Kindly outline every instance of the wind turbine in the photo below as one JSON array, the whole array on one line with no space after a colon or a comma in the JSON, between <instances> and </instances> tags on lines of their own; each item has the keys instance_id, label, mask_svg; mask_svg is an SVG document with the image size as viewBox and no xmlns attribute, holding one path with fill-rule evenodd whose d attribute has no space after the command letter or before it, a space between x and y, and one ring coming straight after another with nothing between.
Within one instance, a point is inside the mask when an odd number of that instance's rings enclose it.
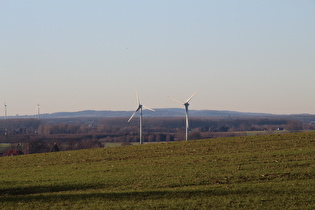
<instances>
[{"instance_id":1,"label":"wind turbine","mask_svg":"<svg viewBox=\"0 0 315 210\"><path fill-rule=\"evenodd\" d=\"M191 96L184 102L182 102L176 99L169 97L169 98L178 103L182 105L184 105L185 109L186 119L186 141L188 141L189 124L189 120L188 109L189 103L193 97L197 92L196 92Z\"/></svg>"},{"instance_id":2,"label":"wind turbine","mask_svg":"<svg viewBox=\"0 0 315 210\"><path fill-rule=\"evenodd\" d=\"M37 103L37 116L39 120L40 118L40 105L41 104Z\"/></svg>"},{"instance_id":3,"label":"wind turbine","mask_svg":"<svg viewBox=\"0 0 315 210\"><path fill-rule=\"evenodd\" d=\"M5 112L5 119L7 119L7 106L6 102L4 102Z\"/></svg>"},{"instance_id":4,"label":"wind turbine","mask_svg":"<svg viewBox=\"0 0 315 210\"><path fill-rule=\"evenodd\" d=\"M136 95L138 106L129 119L128 122L132 121L131 120L139 110L140 112L140 144L143 144L142 129L142 110L143 108L151 111L156 111L152 109L141 104L137 93L136 94Z\"/></svg>"}]
</instances>

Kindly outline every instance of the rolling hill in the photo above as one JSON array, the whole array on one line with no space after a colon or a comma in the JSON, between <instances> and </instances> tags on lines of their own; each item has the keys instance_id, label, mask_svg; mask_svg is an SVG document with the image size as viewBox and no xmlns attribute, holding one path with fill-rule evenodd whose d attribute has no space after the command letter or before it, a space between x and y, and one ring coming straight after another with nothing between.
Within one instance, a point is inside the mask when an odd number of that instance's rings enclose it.
<instances>
[{"instance_id":1,"label":"rolling hill","mask_svg":"<svg viewBox=\"0 0 315 210\"><path fill-rule=\"evenodd\" d=\"M102 111L90 110L83 110L85 111L69 112L63 112L49 113L41 114L41 118L51 118L49 119L58 118L69 118L90 117L94 118L101 117L130 117L134 111L114 111L106 110ZM211 116L273 116L272 114L260 113L241 112L233 111L208 110L190 110L189 112L191 116L206 116L204 117ZM145 115L149 117L168 117L181 116L185 114L184 109L178 108L163 108L161 109L155 109L155 112L144 110ZM17 116L9 116L9 118L31 118L29 117L37 118L37 115L19 115Z\"/></svg>"},{"instance_id":2,"label":"rolling hill","mask_svg":"<svg viewBox=\"0 0 315 210\"><path fill-rule=\"evenodd\" d=\"M106 148L38 154L0 158L1 171L0 176L0 209L158 209L233 209L237 208L252 209L313 209L315 205L314 193L315 175L314 165L315 155L315 132L240 137L153 144L137 145L114 148Z\"/></svg>"}]
</instances>

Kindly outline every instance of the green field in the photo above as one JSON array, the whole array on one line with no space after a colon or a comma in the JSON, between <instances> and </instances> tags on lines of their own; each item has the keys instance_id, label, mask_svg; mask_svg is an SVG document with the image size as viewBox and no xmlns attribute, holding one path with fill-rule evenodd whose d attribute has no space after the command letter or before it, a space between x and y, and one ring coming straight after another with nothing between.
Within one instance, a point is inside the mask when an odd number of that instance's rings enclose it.
<instances>
[{"instance_id":1,"label":"green field","mask_svg":"<svg viewBox=\"0 0 315 210\"><path fill-rule=\"evenodd\" d=\"M0 143L0 153L2 153L10 149L11 148L11 144L9 143Z\"/></svg>"},{"instance_id":2,"label":"green field","mask_svg":"<svg viewBox=\"0 0 315 210\"><path fill-rule=\"evenodd\" d=\"M239 132L245 134L248 136L259 135L274 134L282 134L291 132L286 130L276 131L278 130L275 130L271 131L249 131Z\"/></svg>"},{"instance_id":3,"label":"green field","mask_svg":"<svg viewBox=\"0 0 315 210\"><path fill-rule=\"evenodd\" d=\"M315 209L315 132L309 132L302 133L235 137L193 141L152 144L74 151L59 152L0 158L1 171L0 176L0 209L156 209L160 208L173 209Z\"/></svg>"}]
</instances>

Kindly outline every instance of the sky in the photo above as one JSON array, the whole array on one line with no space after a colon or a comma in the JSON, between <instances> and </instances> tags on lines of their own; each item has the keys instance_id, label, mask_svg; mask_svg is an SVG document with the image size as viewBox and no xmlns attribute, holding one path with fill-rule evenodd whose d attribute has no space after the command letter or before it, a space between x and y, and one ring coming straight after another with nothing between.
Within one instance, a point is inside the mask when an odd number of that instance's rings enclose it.
<instances>
[{"instance_id":1,"label":"sky","mask_svg":"<svg viewBox=\"0 0 315 210\"><path fill-rule=\"evenodd\" d=\"M0 104L7 103L8 115L36 115L36 106L40 103L41 113L68 112L86 110L134 110L137 106L136 89L142 104L152 108L173 108L181 106L168 98L168 95L183 102L198 90L190 104L190 109L201 110L224 110L280 114L315 113L315 0L266 0L262 1L242 0L196 0L162 0L156 1L134 0L66 0L0 0ZM0 105L0 115L4 116L4 105Z\"/></svg>"}]
</instances>

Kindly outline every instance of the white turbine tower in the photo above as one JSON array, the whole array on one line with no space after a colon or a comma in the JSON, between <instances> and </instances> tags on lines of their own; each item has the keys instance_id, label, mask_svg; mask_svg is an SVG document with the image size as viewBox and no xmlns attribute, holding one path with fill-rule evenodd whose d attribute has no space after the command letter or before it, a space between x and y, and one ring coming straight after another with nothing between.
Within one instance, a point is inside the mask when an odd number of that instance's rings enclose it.
<instances>
[{"instance_id":1,"label":"white turbine tower","mask_svg":"<svg viewBox=\"0 0 315 210\"><path fill-rule=\"evenodd\" d=\"M132 121L131 120L140 109L140 144L143 144L142 129L142 110L143 108L151 111L156 111L152 109L141 104L137 93L136 94L136 95L138 106L129 119L128 122Z\"/></svg>"},{"instance_id":2,"label":"white turbine tower","mask_svg":"<svg viewBox=\"0 0 315 210\"><path fill-rule=\"evenodd\" d=\"M185 109L186 119L186 141L188 141L189 125L189 120L188 109L189 103L193 97L197 92L196 92L184 102L182 102L176 99L169 97L169 98L178 103L182 105L184 105Z\"/></svg>"},{"instance_id":3,"label":"white turbine tower","mask_svg":"<svg viewBox=\"0 0 315 210\"><path fill-rule=\"evenodd\" d=\"M7 105L4 101L5 114L5 119L7 119Z\"/></svg>"},{"instance_id":4,"label":"white turbine tower","mask_svg":"<svg viewBox=\"0 0 315 210\"><path fill-rule=\"evenodd\" d=\"M37 116L39 120L40 118L40 105L41 104L37 103Z\"/></svg>"}]
</instances>

